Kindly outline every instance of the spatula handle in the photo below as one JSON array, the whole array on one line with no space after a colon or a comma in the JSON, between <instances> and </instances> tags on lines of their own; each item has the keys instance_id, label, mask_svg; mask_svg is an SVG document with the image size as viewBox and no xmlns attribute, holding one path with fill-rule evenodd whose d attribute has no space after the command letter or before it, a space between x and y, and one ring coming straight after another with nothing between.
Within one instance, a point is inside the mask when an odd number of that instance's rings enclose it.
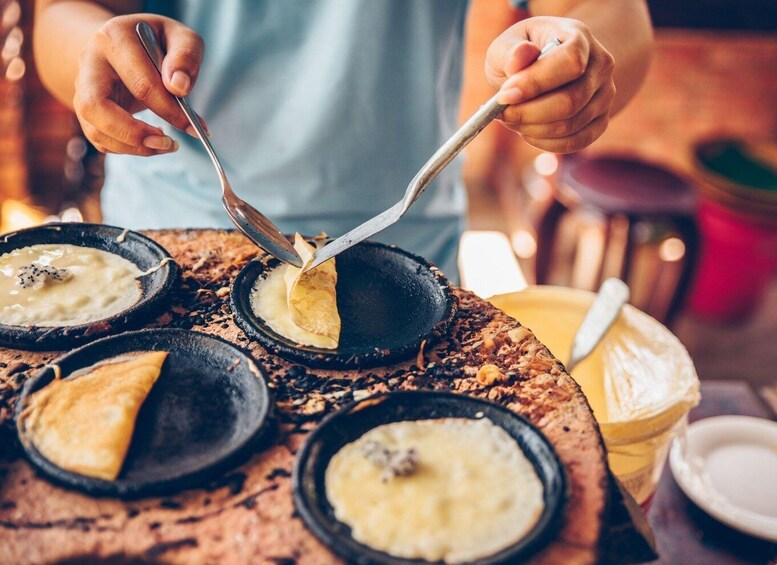
<instances>
[{"instance_id":1,"label":"spatula handle","mask_svg":"<svg viewBox=\"0 0 777 565\"><path fill-rule=\"evenodd\" d=\"M509 106L499 103L499 93L497 93L483 105L437 150L416 175L407 188L403 202L404 206L403 214L411 206L439 173L444 168L488 125L504 111ZM543 47L537 59L537 61L562 43L557 39L553 39Z\"/></svg>"}]
</instances>

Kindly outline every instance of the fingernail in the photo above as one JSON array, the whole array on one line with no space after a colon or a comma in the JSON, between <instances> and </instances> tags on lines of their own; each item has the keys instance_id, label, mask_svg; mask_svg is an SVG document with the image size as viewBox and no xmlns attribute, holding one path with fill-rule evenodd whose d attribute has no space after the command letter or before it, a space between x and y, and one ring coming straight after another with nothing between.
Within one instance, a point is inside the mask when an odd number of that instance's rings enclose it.
<instances>
[{"instance_id":1,"label":"fingernail","mask_svg":"<svg viewBox=\"0 0 777 565\"><path fill-rule=\"evenodd\" d=\"M500 93L498 100L500 104L505 105L509 105L516 104L522 101L522 91L518 88L510 88Z\"/></svg>"},{"instance_id":2,"label":"fingernail","mask_svg":"<svg viewBox=\"0 0 777 565\"><path fill-rule=\"evenodd\" d=\"M173 88L177 90L180 95L184 96L188 94L191 84L191 80L189 76L184 71L176 70L172 75L171 80L171 84Z\"/></svg>"},{"instance_id":3,"label":"fingernail","mask_svg":"<svg viewBox=\"0 0 777 565\"><path fill-rule=\"evenodd\" d=\"M173 147L177 148L177 143L173 139L168 136L147 136L143 141L143 145L148 148L158 150L168 150Z\"/></svg>"}]
</instances>

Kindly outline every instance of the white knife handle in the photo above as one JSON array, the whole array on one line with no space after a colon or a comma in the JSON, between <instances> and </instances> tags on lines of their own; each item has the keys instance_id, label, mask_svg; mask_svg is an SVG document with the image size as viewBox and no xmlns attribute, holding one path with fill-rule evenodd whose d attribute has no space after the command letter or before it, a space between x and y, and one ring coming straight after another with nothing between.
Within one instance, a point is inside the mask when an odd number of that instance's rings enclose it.
<instances>
[{"instance_id":1,"label":"white knife handle","mask_svg":"<svg viewBox=\"0 0 777 565\"><path fill-rule=\"evenodd\" d=\"M629 299L630 295L628 286L621 280L614 278L608 278L602 285L594 301L588 311L574 338L569 362L566 364L567 372L571 372L576 365L590 354L613 325L623 306Z\"/></svg>"}]
</instances>

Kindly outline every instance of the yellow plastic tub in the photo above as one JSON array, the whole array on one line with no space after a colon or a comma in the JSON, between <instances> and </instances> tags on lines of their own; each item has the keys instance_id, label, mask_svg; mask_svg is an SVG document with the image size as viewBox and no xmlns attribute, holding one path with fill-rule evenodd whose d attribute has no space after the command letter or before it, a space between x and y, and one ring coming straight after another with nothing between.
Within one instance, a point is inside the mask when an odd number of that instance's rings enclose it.
<instances>
[{"instance_id":1,"label":"yellow plastic tub","mask_svg":"<svg viewBox=\"0 0 777 565\"><path fill-rule=\"evenodd\" d=\"M685 424L688 411L699 402L699 380L687 350L665 326L632 306L626 305L613 327L589 358L580 363L572 373L586 395L600 426L607 448L611 469L640 504L645 503L653 493L661 474L671 440ZM568 360L574 336L595 296L590 292L562 287L534 286L520 292L491 297L490 301L526 326L564 363Z\"/></svg>"}]
</instances>

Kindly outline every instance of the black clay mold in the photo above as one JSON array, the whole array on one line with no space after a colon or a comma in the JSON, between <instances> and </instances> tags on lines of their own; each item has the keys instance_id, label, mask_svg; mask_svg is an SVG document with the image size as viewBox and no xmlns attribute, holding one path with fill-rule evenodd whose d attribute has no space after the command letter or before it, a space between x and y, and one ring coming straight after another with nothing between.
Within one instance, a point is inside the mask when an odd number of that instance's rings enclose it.
<instances>
[{"instance_id":1,"label":"black clay mold","mask_svg":"<svg viewBox=\"0 0 777 565\"><path fill-rule=\"evenodd\" d=\"M485 417L505 429L519 445L533 466L544 487L544 509L535 527L521 540L496 554L477 561L480 565L489 564L523 562L556 535L561 524L566 503L567 482L564 469L548 440L528 421L505 408L489 401L445 392L407 391L377 395L352 404L327 417L307 439L296 459L293 475L293 493L295 505L304 522L321 541L350 562L361 564L380 564L393 565L426 564L426 561L402 559L373 549L354 540L350 534L350 528L337 520L326 496L325 473L330 460L340 449L373 428L384 424L401 421L455 417L472 419Z\"/></svg>"},{"instance_id":2,"label":"black clay mold","mask_svg":"<svg viewBox=\"0 0 777 565\"><path fill-rule=\"evenodd\" d=\"M63 378L74 371L112 357L135 351L164 350L169 352L161 374L140 410L130 448L120 475L115 481L97 479L66 471L50 462L23 437L19 416L29 395L42 388L52 380L55 372L50 368L43 368L36 377L27 382L17 406L17 427L27 458L45 476L54 483L93 495L129 498L165 494L202 484L239 463L253 452L271 428L270 414L272 403L264 375L251 358L233 345L215 336L179 329L146 329L101 339L73 351L54 361L61 369Z\"/></svg>"},{"instance_id":3,"label":"black clay mold","mask_svg":"<svg viewBox=\"0 0 777 565\"><path fill-rule=\"evenodd\" d=\"M251 306L251 293L257 281L279 265L279 260L270 258L251 262L237 276L231 289L231 304L236 322L250 338L259 342L269 351L285 358L314 368L335 369L361 368L390 364L417 354L423 341L433 343L448 331L457 307L443 273L423 259L398 248L374 242L362 242L337 256L337 299L342 325L339 348L331 350L300 345L274 331L266 322L255 314Z\"/></svg>"},{"instance_id":4,"label":"black clay mold","mask_svg":"<svg viewBox=\"0 0 777 565\"><path fill-rule=\"evenodd\" d=\"M154 272L139 278L141 289L141 298L136 304L112 317L82 325L54 327L0 325L0 345L18 349L35 350L60 350L138 325L148 318L163 305L166 298L177 282L180 270L176 262L170 261ZM63 223L51 224L19 231L0 237L0 255L23 247L40 244L68 244L90 247L116 254L136 264L141 271L149 270L171 256L162 246L139 233L101 224Z\"/></svg>"}]
</instances>

